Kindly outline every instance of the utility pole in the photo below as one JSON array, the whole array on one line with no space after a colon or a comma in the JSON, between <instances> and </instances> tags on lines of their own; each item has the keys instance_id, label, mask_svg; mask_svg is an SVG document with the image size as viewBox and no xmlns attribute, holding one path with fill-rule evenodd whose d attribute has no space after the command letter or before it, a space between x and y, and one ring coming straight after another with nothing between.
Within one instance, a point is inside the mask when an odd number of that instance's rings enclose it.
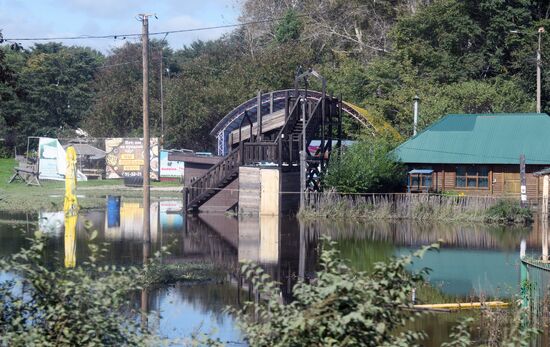
<instances>
[{"instance_id":1,"label":"utility pole","mask_svg":"<svg viewBox=\"0 0 550 347\"><path fill-rule=\"evenodd\" d=\"M520 201L521 207L527 207L527 199L526 180L526 163L525 156L524 154L520 154Z\"/></svg>"},{"instance_id":2,"label":"utility pole","mask_svg":"<svg viewBox=\"0 0 550 347\"><path fill-rule=\"evenodd\" d=\"M537 71L537 104L536 109L537 107L537 113L541 113L541 88L542 90L541 83L541 68L542 64L541 49L542 33L546 32L545 31L544 27L540 27L538 30L538 40L537 59L536 63Z\"/></svg>"},{"instance_id":3,"label":"utility pole","mask_svg":"<svg viewBox=\"0 0 550 347\"><path fill-rule=\"evenodd\" d=\"M150 176L150 145L149 122L149 96L148 65L149 61L148 50L149 46L148 37L148 20L149 14L139 14L139 17L142 23L142 52L143 86L143 147L144 151L143 156L144 161L142 177L143 175L143 229L144 257L143 261L146 262L150 255Z\"/></svg>"},{"instance_id":4,"label":"utility pole","mask_svg":"<svg viewBox=\"0 0 550 347\"><path fill-rule=\"evenodd\" d=\"M306 172L306 139L305 135L306 123L307 94L307 90L305 91L306 97L301 98L302 108L302 140L302 144L300 154L300 211L303 211L305 207L305 199L306 181L307 177Z\"/></svg>"},{"instance_id":5,"label":"utility pole","mask_svg":"<svg viewBox=\"0 0 550 347\"><path fill-rule=\"evenodd\" d=\"M160 100L161 122L161 141L160 139L161 148L164 148L164 106L163 85L163 48L161 45L160 52Z\"/></svg>"}]
</instances>

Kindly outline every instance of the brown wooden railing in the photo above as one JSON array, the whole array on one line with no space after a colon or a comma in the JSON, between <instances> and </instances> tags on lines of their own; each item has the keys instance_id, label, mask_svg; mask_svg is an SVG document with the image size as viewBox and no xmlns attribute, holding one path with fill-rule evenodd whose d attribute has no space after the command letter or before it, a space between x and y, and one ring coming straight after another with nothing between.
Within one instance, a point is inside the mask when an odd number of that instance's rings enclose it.
<instances>
[{"instance_id":1,"label":"brown wooden railing","mask_svg":"<svg viewBox=\"0 0 550 347\"><path fill-rule=\"evenodd\" d=\"M301 139L297 136L292 136L292 135L277 140L276 142L258 142L242 143L242 165L268 165L282 167L283 168L299 164L299 152L301 148Z\"/></svg>"},{"instance_id":2,"label":"brown wooden railing","mask_svg":"<svg viewBox=\"0 0 550 347\"><path fill-rule=\"evenodd\" d=\"M231 177L238 174L239 167L242 163L241 156L242 154L240 148L236 148L223 160L212 167L201 177L191 182L191 183L187 189L187 206L193 209L195 204L200 203L201 198L211 193L218 188L223 188L224 184L226 185L231 182L225 182L231 179Z\"/></svg>"}]
</instances>

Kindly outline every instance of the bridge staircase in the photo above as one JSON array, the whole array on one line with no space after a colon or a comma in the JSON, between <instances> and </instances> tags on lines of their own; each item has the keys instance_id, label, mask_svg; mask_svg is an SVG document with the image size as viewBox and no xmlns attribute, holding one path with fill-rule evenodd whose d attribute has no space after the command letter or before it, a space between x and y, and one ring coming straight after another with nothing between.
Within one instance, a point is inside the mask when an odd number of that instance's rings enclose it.
<instances>
[{"instance_id":1,"label":"bridge staircase","mask_svg":"<svg viewBox=\"0 0 550 347\"><path fill-rule=\"evenodd\" d=\"M341 111L341 100L328 96L323 92L321 98L308 98L307 91L299 93L297 87L293 96L288 95L285 110L285 120L284 124L272 139L263 140L263 134L261 130L262 115L257 118L257 134L253 134L253 124L245 111L239 130L239 135L248 130L242 126L248 120L250 137L238 143L223 160L214 166L201 177L191 182L190 186L186 188L185 200L187 211L197 211L199 207L232 182L237 179L240 166L266 166L277 167L283 171L300 171L300 152L304 146L304 138L306 151L305 163L307 172L306 176L308 187L318 187L319 177L326 168L329 156L332 149L333 135L337 133L338 145L340 145L342 112ZM320 138L320 145L316 153L309 153L308 147L312 140Z\"/></svg>"}]
</instances>

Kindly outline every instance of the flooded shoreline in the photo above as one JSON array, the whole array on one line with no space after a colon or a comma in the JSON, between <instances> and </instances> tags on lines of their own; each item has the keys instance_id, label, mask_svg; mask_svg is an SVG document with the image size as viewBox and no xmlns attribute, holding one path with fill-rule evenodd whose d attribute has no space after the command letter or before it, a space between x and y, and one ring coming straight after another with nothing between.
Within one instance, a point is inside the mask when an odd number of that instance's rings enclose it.
<instances>
[{"instance_id":1,"label":"flooded shoreline","mask_svg":"<svg viewBox=\"0 0 550 347\"><path fill-rule=\"evenodd\" d=\"M309 222L290 217L262 216L258 218L210 214L187 216L177 213L181 208L180 201L154 201L151 206L151 254L168 245L171 254L162 257L164 263L176 263L202 260L217 264L227 272L227 278L219 283L199 283L161 287L149 293L148 306L152 316L149 320L159 334L173 338L179 338L194 331L190 327L199 327L206 331L218 329L214 336L223 341L242 341L233 318L224 311L225 306L241 304L250 295L245 288L240 286L235 276L240 261L249 260L262 264L268 274L279 282L284 302L292 301L292 286L301 278L313 278L318 267L319 248L321 236L327 236L336 242L342 257L348 260L356 269L369 271L375 262L409 253L424 245L443 240L441 252L430 252L424 259L413 266L412 272L426 266L432 269L429 279L431 286L445 298L457 301L480 297L507 299L518 293L519 279L519 246L522 240L526 241L528 254L540 253L541 238L537 222L528 228L455 223L440 224L404 221L366 223L358 222ZM114 265L133 265L142 263L142 208L140 203L122 198L119 206L112 207L104 200L105 208L81 211L76 229L76 260L77 264L88 256L86 219L98 232L98 242L106 242L107 252L102 262ZM0 220L17 220L17 223L0 223L0 257L9 256L28 244L26 238L32 237L34 230L41 229L50 236L45 251L62 266L64 243L63 212L15 213L0 212ZM452 324L444 323L434 329L437 319L422 318L413 326L429 331L438 330L437 336L447 337ZM434 336L425 342L427 346L437 346L442 340Z\"/></svg>"}]
</instances>

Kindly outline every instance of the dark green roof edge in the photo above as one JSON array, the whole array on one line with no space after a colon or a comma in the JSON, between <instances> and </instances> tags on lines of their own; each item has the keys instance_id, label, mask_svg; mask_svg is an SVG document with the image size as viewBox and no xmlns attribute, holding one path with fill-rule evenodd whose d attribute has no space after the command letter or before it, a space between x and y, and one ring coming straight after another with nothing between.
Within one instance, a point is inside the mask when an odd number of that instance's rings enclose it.
<instances>
[{"instance_id":1,"label":"dark green roof edge","mask_svg":"<svg viewBox=\"0 0 550 347\"><path fill-rule=\"evenodd\" d=\"M536 113L532 112L526 113L488 113L466 114L455 113L447 114L443 116L418 133L402 143L391 152L398 160L404 163L433 164L518 164L520 160L510 156L501 156L493 154L488 155L471 153L449 152L428 149L409 147L405 147L411 142L433 129L436 126L444 122L449 118L454 117L496 117L519 116L523 117L527 116L534 117L547 117L550 122L550 116L546 113ZM444 161L435 159L430 160L430 156L424 156L423 160L407 161L403 161L399 153L401 150L439 152L439 156L448 152L449 157L456 156L455 158ZM545 159L529 157L528 164L535 165L550 165L550 150L548 150L549 157ZM472 158L470 161L463 158L468 156ZM548 140L550 147L550 130Z\"/></svg>"}]
</instances>

